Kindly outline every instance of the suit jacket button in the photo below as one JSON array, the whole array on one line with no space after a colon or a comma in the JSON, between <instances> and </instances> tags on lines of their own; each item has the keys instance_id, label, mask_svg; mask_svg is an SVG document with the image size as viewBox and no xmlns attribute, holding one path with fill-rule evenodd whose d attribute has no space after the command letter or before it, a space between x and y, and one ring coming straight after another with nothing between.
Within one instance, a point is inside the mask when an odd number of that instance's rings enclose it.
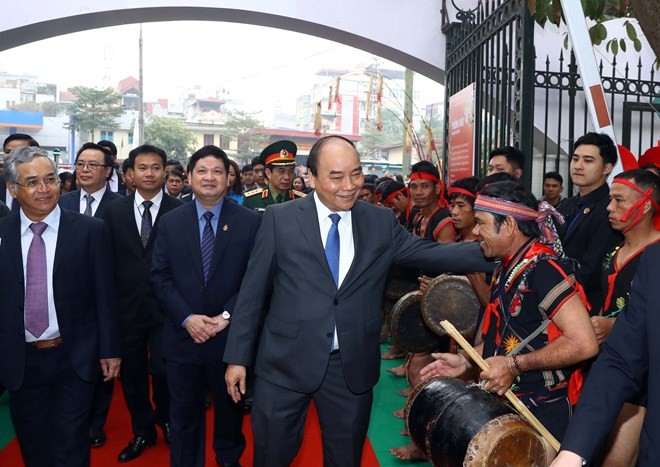
<instances>
[{"instance_id":1,"label":"suit jacket button","mask_svg":"<svg viewBox=\"0 0 660 467\"><path fill-rule=\"evenodd\" d=\"M336 299L335 298L333 302L335 306L339 304L339 301Z\"/></svg>"}]
</instances>

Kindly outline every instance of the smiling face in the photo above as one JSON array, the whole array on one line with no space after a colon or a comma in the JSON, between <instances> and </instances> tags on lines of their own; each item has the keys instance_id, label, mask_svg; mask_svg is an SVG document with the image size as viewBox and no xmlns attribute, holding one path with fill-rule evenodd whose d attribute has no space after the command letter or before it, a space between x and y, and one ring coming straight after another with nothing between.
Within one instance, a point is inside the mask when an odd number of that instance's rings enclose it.
<instances>
[{"instance_id":1,"label":"smiling face","mask_svg":"<svg viewBox=\"0 0 660 467\"><path fill-rule=\"evenodd\" d=\"M197 161L191 173L188 174L190 185L196 198L202 205L208 209L213 207L222 199L227 188L227 171L222 159L210 155L201 158Z\"/></svg>"},{"instance_id":2,"label":"smiling face","mask_svg":"<svg viewBox=\"0 0 660 467\"><path fill-rule=\"evenodd\" d=\"M318 158L317 175L310 174L310 183L325 206L332 211L346 211L351 209L359 196L360 190L364 182L364 178L360 161L358 154L352 146L344 141L337 139L333 139L325 144L320 151Z\"/></svg>"},{"instance_id":3,"label":"smiling face","mask_svg":"<svg viewBox=\"0 0 660 467\"><path fill-rule=\"evenodd\" d=\"M18 175L17 185L10 184L8 185L11 195L19 201L22 210L29 219L35 222L41 221L56 207L59 197L59 180L57 176L52 162L46 157L34 157L31 162L23 163L16 166ZM36 183L35 187L27 187L22 185Z\"/></svg>"},{"instance_id":4,"label":"smiling face","mask_svg":"<svg viewBox=\"0 0 660 467\"><path fill-rule=\"evenodd\" d=\"M477 237L483 252L486 257L495 258L500 258L507 255L511 247L511 240L507 234L509 229L507 223L511 219L509 218L503 223L498 226L495 222L495 218L493 214L481 211L475 211L475 218L476 224L472 231L473 235Z\"/></svg>"},{"instance_id":5,"label":"smiling face","mask_svg":"<svg viewBox=\"0 0 660 467\"><path fill-rule=\"evenodd\" d=\"M612 163L605 163L598 146L589 144L584 144L576 147L570 163L570 173L573 183L580 188L580 193L583 195L587 194L603 185L606 181L607 177L612 170Z\"/></svg>"}]
</instances>

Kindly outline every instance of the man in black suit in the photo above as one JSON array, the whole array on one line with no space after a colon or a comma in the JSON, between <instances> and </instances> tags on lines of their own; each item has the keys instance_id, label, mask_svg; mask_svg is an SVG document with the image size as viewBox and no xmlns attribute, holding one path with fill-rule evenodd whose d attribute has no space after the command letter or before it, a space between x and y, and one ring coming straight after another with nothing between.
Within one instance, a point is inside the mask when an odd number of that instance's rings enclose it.
<instances>
[{"instance_id":1,"label":"man in black suit","mask_svg":"<svg viewBox=\"0 0 660 467\"><path fill-rule=\"evenodd\" d=\"M78 189L61 196L58 203L62 209L69 210L101 219L109 202L121 196L108 189L107 179L112 170L112 156L107 148L91 143L84 143L77 153L75 164ZM103 377L99 374L94 396L89 437L91 447L102 447L106 442L106 435L104 429L113 395L114 385L114 380L103 382Z\"/></svg>"},{"instance_id":2,"label":"man in black suit","mask_svg":"<svg viewBox=\"0 0 660 467\"><path fill-rule=\"evenodd\" d=\"M15 148L24 146L39 147L39 143L33 138L30 135L21 133L14 133L6 138L3 143L3 152L6 158L9 153ZM0 176L0 201L4 202L12 212L18 212L20 208L19 203L14 200L10 193L8 188L5 187L6 183L4 177Z\"/></svg>"},{"instance_id":3,"label":"man in black suit","mask_svg":"<svg viewBox=\"0 0 660 467\"><path fill-rule=\"evenodd\" d=\"M101 218L107 205L112 200L121 196L108 189L107 181L113 169L112 157L108 149L93 143L84 143L77 153L75 162L76 182L78 189L64 195L60 199L59 203L61 208Z\"/></svg>"},{"instance_id":4,"label":"man in black suit","mask_svg":"<svg viewBox=\"0 0 660 467\"><path fill-rule=\"evenodd\" d=\"M109 150L111 154L112 158L112 170L108 178L107 183L108 187L112 192L119 193L125 191L126 187L124 182L121 176L119 171L119 167L117 163L117 157L118 151L116 145L112 141L106 140L100 140L97 144Z\"/></svg>"},{"instance_id":5,"label":"man in black suit","mask_svg":"<svg viewBox=\"0 0 660 467\"><path fill-rule=\"evenodd\" d=\"M150 145L143 145L132 150L129 155L129 165L133 173L136 189L134 193L109 203L104 215L110 231L114 254L115 278L118 298L120 327L123 340L121 381L124 395L131 417L134 437L118 456L119 462L126 462L139 457L143 449L154 444L157 438L156 423L161 427L165 440L169 443L169 400L162 349L164 317L150 282L150 269L154 243L157 237L159 221L164 214L178 207L184 203L165 195L161 189L165 172L166 153L161 149ZM149 388L153 389L154 407L152 405Z\"/></svg>"},{"instance_id":6,"label":"man in black suit","mask_svg":"<svg viewBox=\"0 0 660 467\"><path fill-rule=\"evenodd\" d=\"M205 427L205 395L208 387L214 399L214 449L218 463L224 466L239 466L239 459L245 447L245 439L241 430L243 411L241 404L233 404L224 385L225 365L222 360L231 317L260 222L260 216L234 203L224 201L230 164L227 155L217 146L206 146L194 153L190 160L187 173L196 199L167 214L161 219L153 257L152 282L169 322L165 326L165 344L166 374L171 397L170 412L171 434L170 458L172 467L187 466L203 467L204 463Z\"/></svg>"},{"instance_id":7,"label":"man in black suit","mask_svg":"<svg viewBox=\"0 0 660 467\"><path fill-rule=\"evenodd\" d=\"M59 182L53 162L45 151L31 147L21 147L11 152L5 164L8 186L12 195L21 202L21 212L0 220L0 283L13 285L4 288L0 302L0 383L9 389L12 420L26 466L90 466L90 450L87 435L94 385L100 365L106 381L119 374L119 336L116 314L110 246L105 224L97 219L60 209L57 204L59 193Z\"/></svg>"},{"instance_id":8,"label":"man in black suit","mask_svg":"<svg viewBox=\"0 0 660 467\"><path fill-rule=\"evenodd\" d=\"M657 283L660 272L660 245L651 245L646 248L632 283L629 304L620 312L611 333L602 346L601 353L592 368L563 441L561 450L551 467L581 466L591 461L604 441L625 402L643 390L648 391L648 405L640 440L640 451L637 465L641 467L655 467L660 465L660 393L657 389L660 377L660 322L658 311L660 292Z\"/></svg>"},{"instance_id":9,"label":"man in black suit","mask_svg":"<svg viewBox=\"0 0 660 467\"><path fill-rule=\"evenodd\" d=\"M257 345L257 335L261 333L256 359L256 377L251 419L255 438L254 466L287 466L293 460L301 443L305 417L310 401L314 400L323 430L324 466L359 466L370 416L373 389L380 374L379 340L381 325L380 304L388 270L393 263L438 270L460 272L493 270L484 258L477 243L439 244L410 235L398 222L391 210L375 206L357 199L363 182L363 174L358 153L350 140L330 135L317 141L310 152L308 163L314 195L267 208L237 303L224 358L230 364L226 376L227 388L235 402L245 393L245 366L252 364Z\"/></svg>"}]
</instances>

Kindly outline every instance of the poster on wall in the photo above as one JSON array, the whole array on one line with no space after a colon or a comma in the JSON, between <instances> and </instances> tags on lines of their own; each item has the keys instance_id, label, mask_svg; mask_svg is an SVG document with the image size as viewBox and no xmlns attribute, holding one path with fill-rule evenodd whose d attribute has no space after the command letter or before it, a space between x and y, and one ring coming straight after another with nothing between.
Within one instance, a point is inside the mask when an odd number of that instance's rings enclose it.
<instances>
[{"instance_id":1,"label":"poster on wall","mask_svg":"<svg viewBox=\"0 0 660 467\"><path fill-rule=\"evenodd\" d=\"M475 110L475 82L468 86L449 98L449 108L448 123L449 127L448 138L447 173L447 183L451 185L456 180L474 175L474 158L475 136L474 132Z\"/></svg>"}]
</instances>

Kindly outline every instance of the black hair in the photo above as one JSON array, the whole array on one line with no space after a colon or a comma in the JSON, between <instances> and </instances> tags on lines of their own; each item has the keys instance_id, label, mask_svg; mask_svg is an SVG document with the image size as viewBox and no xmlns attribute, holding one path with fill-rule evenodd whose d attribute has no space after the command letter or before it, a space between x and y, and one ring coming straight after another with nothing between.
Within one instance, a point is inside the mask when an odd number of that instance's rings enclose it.
<instances>
[{"instance_id":1,"label":"black hair","mask_svg":"<svg viewBox=\"0 0 660 467\"><path fill-rule=\"evenodd\" d=\"M183 166L179 160L175 159L170 159L166 161L165 166L172 165L176 166L175 167L175 170L177 170L183 173L184 171Z\"/></svg>"},{"instance_id":2,"label":"black hair","mask_svg":"<svg viewBox=\"0 0 660 467\"><path fill-rule=\"evenodd\" d=\"M500 156L505 156L507 162L511 164L514 169L524 169L524 156L522 152L518 149L512 146L504 146L495 149L490 152L489 157L489 162L493 157Z\"/></svg>"},{"instance_id":3,"label":"black hair","mask_svg":"<svg viewBox=\"0 0 660 467\"><path fill-rule=\"evenodd\" d=\"M188 163L187 172L191 174L195 167L197 162L202 158L209 156L215 157L216 159L220 159L223 163L228 176L230 163L228 156L223 150L218 147L214 145L208 145L201 148L194 153L191 157Z\"/></svg>"},{"instance_id":4,"label":"black hair","mask_svg":"<svg viewBox=\"0 0 660 467\"><path fill-rule=\"evenodd\" d=\"M348 139L342 136L336 135L330 135L321 138L314 144L310 150L307 162L307 167L313 176L317 176L318 165L318 161L320 153L323 147L330 141L335 140L339 140L343 141L347 143L352 147L354 151L356 156L359 160L359 156L355 147L354 143Z\"/></svg>"},{"instance_id":5,"label":"black hair","mask_svg":"<svg viewBox=\"0 0 660 467\"><path fill-rule=\"evenodd\" d=\"M435 165L429 161L420 161L416 163L411 167L411 173L419 172L423 173L427 173L432 175L439 179L440 179L439 171Z\"/></svg>"},{"instance_id":6,"label":"black hair","mask_svg":"<svg viewBox=\"0 0 660 467\"><path fill-rule=\"evenodd\" d=\"M550 171L550 172L545 173L543 177L543 182L545 182L545 180L549 178L558 181L562 186L563 184L563 178L558 172L554 171Z\"/></svg>"},{"instance_id":7,"label":"black hair","mask_svg":"<svg viewBox=\"0 0 660 467\"><path fill-rule=\"evenodd\" d=\"M605 164L609 162L612 166L616 165L618 158L617 149L613 141L608 135L601 133L589 132L582 136L574 143L574 150L581 145L593 145L599 147L599 152Z\"/></svg>"},{"instance_id":8,"label":"black hair","mask_svg":"<svg viewBox=\"0 0 660 467\"><path fill-rule=\"evenodd\" d=\"M479 179L476 177L467 177L455 181L451 186L451 188L460 188L468 191L476 196L477 190L477 186L479 183ZM475 199L474 197L470 197L460 193L452 193L454 194L449 194L448 199L451 202L457 198L462 197L466 201L473 207L474 205Z\"/></svg>"},{"instance_id":9,"label":"black hair","mask_svg":"<svg viewBox=\"0 0 660 467\"><path fill-rule=\"evenodd\" d=\"M376 185L375 185L372 183L364 183L362 187L362 189L367 189L373 193L375 193Z\"/></svg>"},{"instance_id":10,"label":"black hair","mask_svg":"<svg viewBox=\"0 0 660 467\"><path fill-rule=\"evenodd\" d=\"M171 177L169 176L173 176L181 179L182 183L183 182L185 177L184 176L182 172L176 169L175 169L173 170L172 170L166 175L165 180L166 181Z\"/></svg>"},{"instance_id":11,"label":"black hair","mask_svg":"<svg viewBox=\"0 0 660 467\"><path fill-rule=\"evenodd\" d=\"M241 170L241 173L245 173L248 172L253 171L253 165L251 164L247 164L243 166Z\"/></svg>"},{"instance_id":12,"label":"black hair","mask_svg":"<svg viewBox=\"0 0 660 467\"><path fill-rule=\"evenodd\" d=\"M374 174L368 174L364 176L365 181L365 185L367 183L369 183L376 185L377 184L378 176Z\"/></svg>"},{"instance_id":13,"label":"black hair","mask_svg":"<svg viewBox=\"0 0 660 467\"><path fill-rule=\"evenodd\" d=\"M83 151L91 149L99 151L103 154L104 160L103 165L106 167L113 167L114 163L114 160L108 148L95 143L89 142L85 143L81 146L76 154L75 162L77 162L79 157Z\"/></svg>"},{"instance_id":14,"label":"black hair","mask_svg":"<svg viewBox=\"0 0 660 467\"><path fill-rule=\"evenodd\" d=\"M158 155L161 159L163 164L163 169L167 163L167 158L166 154L164 150L155 146L147 144L145 144L135 148L130 151L128 159L129 163L129 167L134 168L136 158L142 154L150 153L154 153Z\"/></svg>"},{"instance_id":15,"label":"black hair","mask_svg":"<svg viewBox=\"0 0 660 467\"><path fill-rule=\"evenodd\" d=\"M121 166L122 172L123 173L125 174L127 170L131 167L129 159L128 158L123 161Z\"/></svg>"},{"instance_id":16,"label":"black hair","mask_svg":"<svg viewBox=\"0 0 660 467\"><path fill-rule=\"evenodd\" d=\"M243 187L240 176L240 168L235 160L229 160L230 165L234 168L235 174L235 178L233 186L229 187L230 190L237 195L243 195ZM229 169L227 169L227 174L229 177Z\"/></svg>"},{"instance_id":17,"label":"black hair","mask_svg":"<svg viewBox=\"0 0 660 467\"><path fill-rule=\"evenodd\" d=\"M614 179L620 178L633 181L635 185L639 187L643 191L650 189L652 190L651 199L656 203L660 203L660 178L654 173L645 169L633 169L617 174Z\"/></svg>"},{"instance_id":18,"label":"black hair","mask_svg":"<svg viewBox=\"0 0 660 467\"><path fill-rule=\"evenodd\" d=\"M4 139L3 146L3 152L7 144L13 141L19 140L27 142L26 146L35 147L40 147L39 143L31 136L27 134L21 133L15 133L11 135Z\"/></svg>"},{"instance_id":19,"label":"black hair","mask_svg":"<svg viewBox=\"0 0 660 467\"><path fill-rule=\"evenodd\" d=\"M253 158L251 162L252 167L259 165L264 165L260 162L260 158L261 157L257 156Z\"/></svg>"},{"instance_id":20,"label":"black hair","mask_svg":"<svg viewBox=\"0 0 660 467\"><path fill-rule=\"evenodd\" d=\"M482 195L487 196L517 203L537 211L538 209L538 202L534 195L519 183L512 181L503 181L490 184L479 193ZM533 220L521 220L513 218L522 234L529 238L536 238L540 236L540 231L537 223ZM505 220L507 216L497 214L493 214L494 218L494 224L498 232L501 225Z\"/></svg>"},{"instance_id":21,"label":"black hair","mask_svg":"<svg viewBox=\"0 0 660 467\"><path fill-rule=\"evenodd\" d=\"M487 176L480 180L476 188L477 193L481 192L488 186L492 184L505 181L509 181L519 183L521 183L511 175L507 173L503 172L498 172Z\"/></svg>"},{"instance_id":22,"label":"black hair","mask_svg":"<svg viewBox=\"0 0 660 467\"><path fill-rule=\"evenodd\" d=\"M303 187L303 190L306 190L308 188L306 183L304 177L300 175L296 176L295 176L293 180L300 179L302 183Z\"/></svg>"},{"instance_id":23,"label":"black hair","mask_svg":"<svg viewBox=\"0 0 660 467\"><path fill-rule=\"evenodd\" d=\"M112 141L106 140L101 140L96 143L100 146L106 147L110 152L114 159L115 158L117 157L118 151L116 146Z\"/></svg>"},{"instance_id":24,"label":"black hair","mask_svg":"<svg viewBox=\"0 0 660 467\"><path fill-rule=\"evenodd\" d=\"M377 190L380 189L381 198L384 202L392 193L394 193L405 188L404 184L394 180L387 181L383 181L377 186ZM405 191L401 192L404 197L407 197L407 193Z\"/></svg>"}]
</instances>

